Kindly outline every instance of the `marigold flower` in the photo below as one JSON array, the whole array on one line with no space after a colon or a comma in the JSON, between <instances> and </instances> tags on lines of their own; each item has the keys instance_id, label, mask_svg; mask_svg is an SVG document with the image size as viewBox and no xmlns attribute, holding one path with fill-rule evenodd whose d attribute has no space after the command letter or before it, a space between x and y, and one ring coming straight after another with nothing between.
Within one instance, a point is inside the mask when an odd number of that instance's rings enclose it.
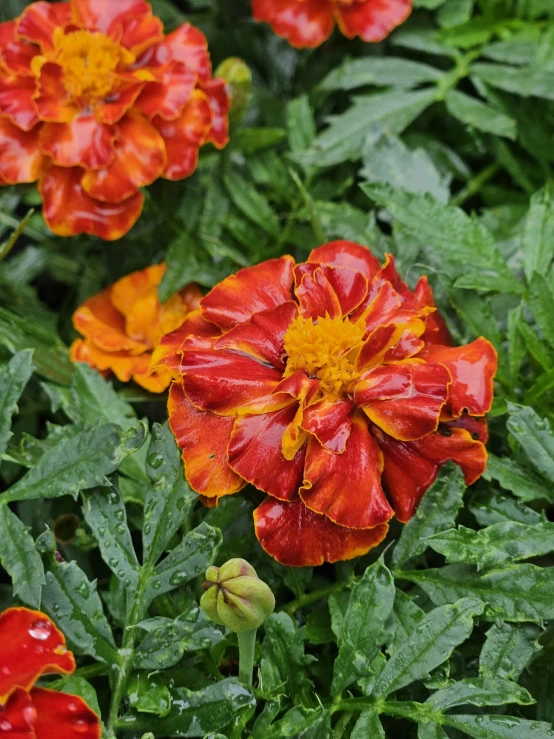
<instances>
[{"instance_id":1,"label":"marigold flower","mask_svg":"<svg viewBox=\"0 0 554 739\"><path fill-rule=\"evenodd\" d=\"M64 636L44 613L23 608L11 608L0 614L0 735L23 737L30 739L49 739L54 735L64 739L100 739L101 729L99 718L81 697L33 686L40 676L49 673L71 674L75 669L75 661L72 653L67 650Z\"/></svg>"},{"instance_id":2,"label":"marigold flower","mask_svg":"<svg viewBox=\"0 0 554 739\"><path fill-rule=\"evenodd\" d=\"M163 338L155 359L178 377L170 389L169 404L170 425L183 454L188 483L209 502L238 491L248 482L270 495L255 512L256 533L264 549L282 564L303 566L351 558L364 553L384 539L393 513L402 522L409 520L442 464L451 459L461 467L469 485L485 471L487 429L483 417L491 407L497 359L494 347L482 337L464 347L452 347L449 331L437 311L427 279L422 277L412 292L400 278L390 254L382 266L366 247L347 241L336 241L313 250L306 263L296 265L289 255L238 271L213 288L178 330Z\"/></svg>"},{"instance_id":3,"label":"marigold flower","mask_svg":"<svg viewBox=\"0 0 554 739\"><path fill-rule=\"evenodd\" d=\"M43 200L43 214L51 230L62 237L86 232L108 240L118 239L129 230L141 214L144 198L139 189L162 177L175 181L191 175L197 166L199 147L208 141L221 149L228 141L229 98L224 80L213 79L206 39L199 30L187 23L165 36L161 21L153 15L147 0L75 0L51 3L40 0L29 5L18 19L0 24L0 185L38 181Z\"/></svg>"},{"instance_id":4,"label":"marigold flower","mask_svg":"<svg viewBox=\"0 0 554 739\"><path fill-rule=\"evenodd\" d=\"M150 392L163 392L168 386L173 376L167 367L151 368L152 353L162 337L181 325L189 312L197 307L202 294L196 285L190 284L161 305L158 295L158 288L166 269L164 264L152 266L124 277L108 288L89 299L73 313L73 326L85 338L75 340L70 349L70 358L76 362L85 362L103 373L112 374L125 383L132 379Z\"/></svg>"},{"instance_id":5,"label":"marigold flower","mask_svg":"<svg viewBox=\"0 0 554 739\"><path fill-rule=\"evenodd\" d=\"M298 48L317 47L329 38L336 23L343 35L350 39L358 36L365 42L379 42L388 36L391 31L407 19L412 10L412 0L252 0L253 15L256 20L267 22L279 36L286 38L291 45Z\"/></svg>"}]
</instances>

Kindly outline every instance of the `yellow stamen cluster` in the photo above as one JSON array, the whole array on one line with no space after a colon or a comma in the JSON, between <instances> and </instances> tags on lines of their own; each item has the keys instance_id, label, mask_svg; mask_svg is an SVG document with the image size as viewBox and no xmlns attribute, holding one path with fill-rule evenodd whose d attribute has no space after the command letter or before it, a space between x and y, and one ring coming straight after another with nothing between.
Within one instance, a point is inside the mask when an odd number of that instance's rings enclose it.
<instances>
[{"instance_id":1,"label":"yellow stamen cluster","mask_svg":"<svg viewBox=\"0 0 554 739\"><path fill-rule=\"evenodd\" d=\"M298 370L303 370L309 375L320 379L324 393L338 398L347 392L352 382L358 375L354 362L357 351L362 342L365 330L363 321L352 322L347 318L332 318L328 316L318 318L314 324L313 319L299 316L293 320L284 337L285 352L288 357L284 376L288 377Z\"/></svg>"}]
</instances>

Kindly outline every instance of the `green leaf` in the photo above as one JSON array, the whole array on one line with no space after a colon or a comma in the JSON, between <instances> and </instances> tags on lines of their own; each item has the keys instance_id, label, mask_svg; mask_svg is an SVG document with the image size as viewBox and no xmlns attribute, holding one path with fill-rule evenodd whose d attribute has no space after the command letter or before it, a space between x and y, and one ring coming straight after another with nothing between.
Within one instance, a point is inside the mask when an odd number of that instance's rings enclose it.
<instances>
[{"instance_id":1,"label":"green leaf","mask_svg":"<svg viewBox=\"0 0 554 739\"><path fill-rule=\"evenodd\" d=\"M517 521L527 524L535 524L544 520L543 516L513 497L490 489L473 496L468 505L469 509L482 527L505 521Z\"/></svg>"},{"instance_id":2,"label":"green leaf","mask_svg":"<svg viewBox=\"0 0 554 739\"><path fill-rule=\"evenodd\" d=\"M367 57L356 59L348 59L339 66L334 68L320 83L319 89L327 91L348 90L368 85L373 85L383 87L388 86L406 89L416 87L425 82L436 82L442 78L443 73L432 66L411 60L388 56L384 57Z\"/></svg>"},{"instance_id":3,"label":"green leaf","mask_svg":"<svg viewBox=\"0 0 554 739\"><path fill-rule=\"evenodd\" d=\"M109 665L118 665L119 659L111 630L105 615L95 581L91 582L75 562L56 564L54 570L46 572L46 582L42 591L42 609L47 612L66 636L73 647L80 653L87 654Z\"/></svg>"},{"instance_id":4,"label":"green leaf","mask_svg":"<svg viewBox=\"0 0 554 739\"><path fill-rule=\"evenodd\" d=\"M223 178L228 193L231 199L239 210L250 220L271 236L276 238L279 233L279 220L269 203L266 197L259 192L252 183L248 181L237 172L233 170Z\"/></svg>"},{"instance_id":5,"label":"green leaf","mask_svg":"<svg viewBox=\"0 0 554 739\"><path fill-rule=\"evenodd\" d=\"M387 739L380 721L378 712L375 710L367 710L362 712L352 730L351 739L367 739L371 736L371 739Z\"/></svg>"},{"instance_id":6,"label":"green leaf","mask_svg":"<svg viewBox=\"0 0 554 739\"><path fill-rule=\"evenodd\" d=\"M280 612L271 615L264 623L265 637L261 647L260 680L264 690L275 690L285 685L287 694L295 700L299 700L301 689L306 686L311 684L304 668L316 658L304 654L304 633L287 614Z\"/></svg>"},{"instance_id":7,"label":"green leaf","mask_svg":"<svg viewBox=\"0 0 554 739\"><path fill-rule=\"evenodd\" d=\"M442 468L437 479L425 494L422 499L415 514L403 528L400 537L393 550L392 561L394 567L400 567L411 559L423 553L428 546L427 538L440 531L454 524L458 511L462 504L465 487L463 474L458 466L451 463Z\"/></svg>"},{"instance_id":8,"label":"green leaf","mask_svg":"<svg viewBox=\"0 0 554 739\"><path fill-rule=\"evenodd\" d=\"M443 718L444 725L456 728L475 739L552 739L554 735L551 725L545 722L533 721L511 716L499 715L448 715Z\"/></svg>"},{"instance_id":9,"label":"green leaf","mask_svg":"<svg viewBox=\"0 0 554 739\"><path fill-rule=\"evenodd\" d=\"M426 723L418 725L418 739L449 739L449 738L442 728L437 724Z\"/></svg>"},{"instance_id":10,"label":"green leaf","mask_svg":"<svg viewBox=\"0 0 554 739\"><path fill-rule=\"evenodd\" d=\"M283 738L300 739L331 739L332 735L330 720L330 713L321 707L316 709L311 709L300 706L296 706L288 711L283 718L271 727L264 739L279 739Z\"/></svg>"},{"instance_id":11,"label":"green leaf","mask_svg":"<svg viewBox=\"0 0 554 739\"><path fill-rule=\"evenodd\" d=\"M554 483L554 435L547 420L541 419L532 408L509 403L508 407L510 415L506 427L522 448L532 466L551 483Z\"/></svg>"},{"instance_id":12,"label":"green leaf","mask_svg":"<svg viewBox=\"0 0 554 739\"><path fill-rule=\"evenodd\" d=\"M100 716L101 712L98 702L96 691L92 685L85 679L76 675L69 676L71 677L63 679L63 683L60 688L60 692L72 695L77 695L84 699L96 714Z\"/></svg>"},{"instance_id":13,"label":"green leaf","mask_svg":"<svg viewBox=\"0 0 554 739\"><path fill-rule=\"evenodd\" d=\"M124 432L116 424L96 425L91 429L80 432L68 439L64 439L40 458L36 466L6 492L0 496L0 500L5 502L43 498L53 498L65 495L72 495L75 499L80 491L101 485L110 485L107 476L116 470L124 457L138 449L143 444L146 433L144 426L140 424L137 428Z\"/></svg>"},{"instance_id":14,"label":"green leaf","mask_svg":"<svg viewBox=\"0 0 554 739\"><path fill-rule=\"evenodd\" d=\"M291 152L295 153L307 149L312 143L316 135L316 126L313 115L307 95L302 95L290 101L287 105L287 127L289 144Z\"/></svg>"},{"instance_id":15,"label":"green leaf","mask_svg":"<svg viewBox=\"0 0 554 739\"><path fill-rule=\"evenodd\" d=\"M12 580L13 593L25 603L34 608L40 608L41 590L45 581L44 568L39 554L36 549L33 539L20 519L11 511L7 505L0 505L0 562Z\"/></svg>"},{"instance_id":16,"label":"green leaf","mask_svg":"<svg viewBox=\"0 0 554 739\"><path fill-rule=\"evenodd\" d=\"M387 642L387 650L390 656L396 651L403 648L407 640L416 628L425 615L423 609L418 606L413 599L400 590L397 590L394 601L394 605L392 615L392 633Z\"/></svg>"},{"instance_id":17,"label":"green leaf","mask_svg":"<svg viewBox=\"0 0 554 739\"><path fill-rule=\"evenodd\" d=\"M527 217L523 237L522 248L523 264L527 280L531 282L534 272L545 276L554 257L554 194L550 188L545 188L532 195L530 207Z\"/></svg>"},{"instance_id":18,"label":"green leaf","mask_svg":"<svg viewBox=\"0 0 554 739\"><path fill-rule=\"evenodd\" d=\"M539 627L533 624L513 624L505 623L494 624L487 632L485 641L479 659L479 674L484 677L491 678L501 678L505 680L518 680L521 674L531 659L541 648L537 641L542 631Z\"/></svg>"},{"instance_id":19,"label":"green leaf","mask_svg":"<svg viewBox=\"0 0 554 739\"><path fill-rule=\"evenodd\" d=\"M532 705L535 701L526 689L509 680L498 678L474 677L460 680L445 688L436 692L427 700L427 704L431 705L434 710L445 711L455 706L467 704L479 706L506 705L512 703L516 703L520 705Z\"/></svg>"},{"instance_id":20,"label":"green leaf","mask_svg":"<svg viewBox=\"0 0 554 739\"><path fill-rule=\"evenodd\" d=\"M431 671L447 660L455 648L469 637L473 629L473 617L482 614L483 605L479 600L470 597L461 599L453 605L442 606L433 610L424 617L406 642L403 649L396 651L391 657L376 682L373 694L377 698L385 696L417 680L426 679Z\"/></svg>"},{"instance_id":21,"label":"green leaf","mask_svg":"<svg viewBox=\"0 0 554 739\"><path fill-rule=\"evenodd\" d=\"M33 350L21 351L13 356L6 368L0 371L0 455L6 450L12 434L10 430L12 416L18 412L18 401L33 372L32 358Z\"/></svg>"},{"instance_id":22,"label":"green leaf","mask_svg":"<svg viewBox=\"0 0 554 739\"><path fill-rule=\"evenodd\" d=\"M505 91L526 97L535 96L549 100L554 100L554 70L532 66L524 67L514 67L501 64L479 63L472 65L471 72L488 84Z\"/></svg>"},{"instance_id":23,"label":"green leaf","mask_svg":"<svg viewBox=\"0 0 554 739\"><path fill-rule=\"evenodd\" d=\"M258 127L258 128L251 127L240 128L235 137L235 142L238 148L246 154L252 154L263 149L275 146L286 138L287 132L281 128Z\"/></svg>"},{"instance_id":24,"label":"green leaf","mask_svg":"<svg viewBox=\"0 0 554 739\"><path fill-rule=\"evenodd\" d=\"M551 318L554 313L554 295L545 277L535 272L532 277L529 285L528 302L543 337L552 348L554 345L554 329Z\"/></svg>"},{"instance_id":25,"label":"green leaf","mask_svg":"<svg viewBox=\"0 0 554 739\"><path fill-rule=\"evenodd\" d=\"M465 124L484 132L512 139L516 139L517 129L516 121L498 109L458 90L450 90L446 95L445 100L448 111L455 117Z\"/></svg>"},{"instance_id":26,"label":"green leaf","mask_svg":"<svg viewBox=\"0 0 554 739\"><path fill-rule=\"evenodd\" d=\"M512 492L523 501L546 500L552 500L553 492L532 472L521 467L512 459L504 457L497 457L489 452L486 471L483 476L485 480L496 480L501 487Z\"/></svg>"},{"instance_id":27,"label":"green leaf","mask_svg":"<svg viewBox=\"0 0 554 739\"><path fill-rule=\"evenodd\" d=\"M539 623L543 620L554 618L554 579L549 568L544 569L531 564L521 564L507 567L479 574L471 565L449 565L438 569L404 572L397 576L415 583L421 587L436 605L455 602L464 597L478 597L485 603L484 618L488 620L503 619L516 622L531 621Z\"/></svg>"},{"instance_id":28,"label":"green leaf","mask_svg":"<svg viewBox=\"0 0 554 739\"><path fill-rule=\"evenodd\" d=\"M384 626L392 611L395 595L395 587L392 575L381 559L366 569L363 576L352 588L348 605L342 627L339 643L339 653L334 665L332 688L333 694L339 694L346 687L356 680L371 675L370 662L385 639Z\"/></svg>"}]
</instances>

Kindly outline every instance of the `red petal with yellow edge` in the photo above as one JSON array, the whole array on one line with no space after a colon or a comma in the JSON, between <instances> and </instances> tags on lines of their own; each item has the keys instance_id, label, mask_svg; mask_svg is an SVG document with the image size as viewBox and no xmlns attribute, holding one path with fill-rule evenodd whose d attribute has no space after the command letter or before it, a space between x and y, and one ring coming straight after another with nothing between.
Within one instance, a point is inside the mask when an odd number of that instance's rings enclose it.
<instances>
[{"instance_id":1,"label":"red petal with yellow edge","mask_svg":"<svg viewBox=\"0 0 554 739\"><path fill-rule=\"evenodd\" d=\"M311 437L308 442L303 484L299 492L301 498L307 507L319 514L324 514L334 522L345 527L362 529L375 527L388 521L392 517L393 512L384 495L381 483L381 474L383 467L383 456L376 441L369 432L367 421L361 413L357 412L352 419L352 426L345 450L342 454L336 454L323 448L315 438Z\"/></svg>"},{"instance_id":2,"label":"red petal with yellow edge","mask_svg":"<svg viewBox=\"0 0 554 739\"><path fill-rule=\"evenodd\" d=\"M284 353L284 336L292 321L297 316L298 310L296 303L289 301L269 310L255 313L249 321L238 325L231 329L215 342L216 349L227 349L245 353L284 371L283 357Z\"/></svg>"},{"instance_id":3,"label":"red petal with yellow edge","mask_svg":"<svg viewBox=\"0 0 554 739\"><path fill-rule=\"evenodd\" d=\"M287 39L291 45L297 48L314 48L323 43L331 34L334 28L333 5L332 0L304 0L300 2L296 0L252 0L252 7L253 15L256 20L268 22L276 34Z\"/></svg>"},{"instance_id":4,"label":"red petal with yellow edge","mask_svg":"<svg viewBox=\"0 0 554 739\"><path fill-rule=\"evenodd\" d=\"M94 235L106 240L115 240L127 233L139 218L145 197L140 193L135 194L120 204L103 203L92 198L83 190L81 183L84 170L77 168L52 167L43 177L39 187L43 200L43 215L53 233L60 236L68 236L84 233Z\"/></svg>"},{"instance_id":5,"label":"red petal with yellow edge","mask_svg":"<svg viewBox=\"0 0 554 739\"><path fill-rule=\"evenodd\" d=\"M406 328L399 337L395 345L388 349L384 356L384 363L398 362L413 357L421 351L425 344L423 340L410 329ZM413 327L421 326L420 321L415 321Z\"/></svg>"},{"instance_id":6,"label":"red petal with yellow edge","mask_svg":"<svg viewBox=\"0 0 554 739\"><path fill-rule=\"evenodd\" d=\"M79 108L69 101L63 82L63 67L53 62L46 62L41 67L37 82L37 91L34 102L41 120L52 122L69 122L79 114Z\"/></svg>"},{"instance_id":7,"label":"red petal with yellow edge","mask_svg":"<svg viewBox=\"0 0 554 739\"><path fill-rule=\"evenodd\" d=\"M39 132L38 127L28 132L23 131L6 119L0 118L0 175L7 184L35 182L40 176L45 164L45 159L39 147Z\"/></svg>"},{"instance_id":8,"label":"red petal with yellow edge","mask_svg":"<svg viewBox=\"0 0 554 739\"><path fill-rule=\"evenodd\" d=\"M394 381L394 375L405 371L405 364L391 364L386 367L378 367L362 376L360 392L355 391L355 401L361 405L364 411L373 423L393 438L408 441L419 439L436 431L442 409L447 399L451 376L444 366L437 364L418 363L410 365L411 376L409 382L407 395L405 391L405 377L399 383L399 393L396 397L389 392ZM389 394L388 398L379 397L381 381Z\"/></svg>"},{"instance_id":9,"label":"red petal with yellow edge","mask_svg":"<svg viewBox=\"0 0 554 739\"><path fill-rule=\"evenodd\" d=\"M83 699L78 696L40 688L34 688L31 692L30 696L36 712L35 734L37 739L68 739L100 739L101 735L100 719Z\"/></svg>"},{"instance_id":10,"label":"red petal with yellow edge","mask_svg":"<svg viewBox=\"0 0 554 739\"><path fill-rule=\"evenodd\" d=\"M249 413L259 414L282 408L290 403L290 399L284 395L274 396L273 392L283 376L281 372L250 357L229 350L210 348L201 348L188 350L186 344L179 370L184 374L184 386L188 399L201 410L209 410L220 415L243 415Z\"/></svg>"},{"instance_id":11,"label":"red petal with yellow edge","mask_svg":"<svg viewBox=\"0 0 554 739\"><path fill-rule=\"evenodd\" d=\"M439 469L445 462L452 460L459 465L464 473L466 484L470 485L482 475L486 467L487 455L485 447L481 442L473 439L466 429L441 426L437 432L416 441L406 442L398 441L376 429L373 430L384 456L385 464L383 475L383 483L393 506L397 518L402 522L408 521L414 513L422 496L436 478Z\"/></svg>"},{"instance_id":12,"label":"red petal with yellow edge","mask_svg":"<svg viewBox=\"0 0 554 739\"><path fill-rule=\"evenodd\" d=\"M157 115L166 120L173 120L179 117L188 103L195 87L197 78L195 73L184 64L180 62L172 61L157 76L157 81L147 82L135 104L135 108L140 111L150 120Z\"/></svg>"},{"instance_id":13,"label":"red petal with yellow edge","mask_svg":"<svg viewBox=\"0 0 554 739\"><path fill-rule=\"evenodd\" d=\"M208 497L219 497L237 492L246 484L229 466L227 459L227 447L235 419L215 415L209 412L199 411L187 399L180 384L174 382L170 390L168 403L169 425L181 450L185 466L185 475L191 487L197 492Z\"/></svg>"},{"instance_id":14,"label":"red petal with yellow edge","mask_svg":"<svg viewBox=\"0 0 554 739\"><path fill-rule=\"evenodd\" d=\"M496 351L490 342L482 337L469 344L459 347L445 347L434 345L426 346L418 356L424 358L427 362L439 363L445 366L452 376L452 383L449 394L448 407L454 418L460 415L466 410L471 415L479 416L484 415L489 411L492 405L494 388L493 380L496 373L498 360Z\"/></svg>"},{"instance_id":15,"label":"red petal with yellow edge","mask_svg":"<svg viewBox=\"0 0 554 739\"><path fill-rule=\"evenodd\" d=\"M111 124L118 122L124 116L127 111L133 107L141 92L147 83L146 81L120 80L118 89L110 95L108 99L95 112L98 120L104 123Z\"/></svg>"},{"instance_id":16,"label":"red petal with yellow edge","mask_svg":"<svg viewBox=\"0 0 554 739\"><path fill-rule=\"evenodd\" d=\"M183 63L202 80L208 82L211 78L211 66L206 38L200 30L188 23L184 23L171 33L167 35L163 41L147 50L143 56L136 63L141 66L156 65L164 65L173 60Z\"/></svg>"},{"instance_id":17,"label":"red petal with yellow edge","mask_svg":"<svg viewBox=\"0 0 554 739\"><path fill-rule=\"evenodd\" d=\"M412 0L362 0L349 4L335 3L335 10L337 21L342 33L349 38L359 37L365 42L379 42L388 36L392 30L405 21L411 13L412 5Z\"/></svg>"},{"instance_id":18,"label":"red petal with yellow edge","mask_svg":"<svg viewBox=\"0 0 554 739\"><path fill-rule=\"evenodd\" d=\"M65 167L81 166L87 169L96 169L107 167L113 159L115 154L115 147L114 143L117 135L117 130L114 126L110 126L98 122L93 114L83 114L66 123L46 123L41 127L40 140L41 146L44 152L50 155L56 164Z\"/></svg>"},{"instance_id":19,"label":"red petal with yellow edge","mask_svg":"<svg viewBox=\"0 0 554 739\"><path fill-rule=\"evenodd\" d=\"M38 47L33 44L18 38L16 32L17 20L0 23L0 70L4 66L8 71L18 75L29 76L34 76L31 70L31 60L39 51Z\"/></svg>"},{"instance_id":20,"label":"red petal with yellow edge","mask_svg":"<svg viewBox=\"0 0 554 739\"><path fill-rule=\"evenodd\" d=\"M198 162L199 148L204 142L210 128L212 119L212 113L208 99L205 94L195 89L181 116L175 120L167 121L157 115L151 122L164 138L167 154L167 165L163 175L166 179L177 180L190 176L195 170Z\"/></svg>"},{"instance_id":21,"label":"red petal with yellow edge","mask_svg":"<svg viewBox=\"0 0 554 739\"><path fill-rule=\"evenodd\" d=\"M361 405L381 400L400 399L409 397L412 391L412 383L413 373L411 364L404 363L387 366L379 365L371 368L362 374L354 387L353 398L356 404Z\"/></svg>"},{"instance_id":22,"label":"red petal with yellow edge","mask_svg":"<svg viewBox=\"0 0 554 739\"><path fill-rule=\"evenodd\" d=\"M260 544L267 553L283 565L300 567L321 565L325 562L332 562L351 559L362 556L385 539L389 526L385 524L371 529L359 530L347 528L335 524L328 518L310 511L300 500L282 502L269 497L254 512L255 531Z\"/></svg>"},{"instance_id":23,"label":"red petal with yellow edge","mask_svg":"<svg viewBox=\"0 0 554 739\"><path fill-rule=\"evenodd\" d=\"M45 613L25 608L9 608L0 614L0 680L0 704L16 688L29 689L41 675L51 673L71 674L75 668L75 661L71 652L67 650L65 638Z\"/></svg>"},{"instance_id":24,"label":"red petal with yellow edge","mask_svg":"<svg viewBox=\"0 0 554 739\"><path fill-rule=\"evenodd\" d=\"M307 262L325 264L330 266L339 267L345 267L361 273L369 280L372 280L374 276L378 273L381 267L379 260L371 254L369 249L355 242L344 240L337 240L321 246L311 251Z\"/></svg>"},{"instance_id":25,"label":"red petal with yellow edge","mask_svg":"<svg viewBox=\"0 0 554 739\"><path fill-rule=\"evenodd\" d=\"M115 145L113 161L105 168L86 172L82 180L82 186L87 193L96 199L108 202L121 202L136 192L139 188L150 184L162 174L166 165L166 153L164 141L156 129L141 115L129 113L119 123L119 139Z\"/></svg>"},{"instance_id":26,"label":"red petal with yellow edge","mask_svg":"<svg viewBox=\"0 0 554 739\"><path fill-rule=\"evenodd\" d=\"M35 732L36 714L36 710L28 693L18 687L10 696L7 702L4 706L0 706L0 730L3 734L10 739L37 739Z\"/></svg>"},{"instance_id":27,"label":"red petal with yellow edge","mask_svg":"<svg viewBox=\"0 0 554 739\"><path fill-rule=\"evenodd\" d=\"M0 113L8 118L21 129L25 131L30 131L39 120L38 112L33 97L35 93L35 79L28 77L23 77L15 75L10 75L4 77L0 76Z\"/></svg>"},{"instance_id":28,"label":"red petal with yellow edge","mask_svg":"<svg viewBox=\"0 0 554 739\"><path fill-rule=\"evenodd\" d=\"M202 90L205 92L208 98L212 113L212 120L211 127L207 135L204 143L212 143L217 149L222 149L229 143L229 122L228 117L231 106L231 98L225 81L221 79L213 79L206 83L201 83Z\"/></svg>"},{"instance_id":29,"label":"red petal with yellow edge","mask_svg":"<svg viewBox=\"0 0 554 739\"><path fill-rule=\"evenodd\" d=\"M294 418L297 408L297 403L288 399L288 407L269 413L236 419L228 448L228 457L231 468L244 479L270 495L283 500L290 500L296 493L301 483L304 466L305 448L301 448L290 462L282 455L282 442L285 431Z\"/></svg>"},{"instance_id":30,"label":"red petal with yellow edge","mask_svg":"<svg viewBox=\"0 0 554 739\"><path fill-rule=\"evenodd\" d=\"M400 341L402 347L408 349L413 348L417 350L421 345L416 341L418 336L422 334L426 326L420 319L413 319L411 325L399 324L392 323L384 326L380 326L371 332L362 346L356 361L356 366L360 371L384 363L385 358L394 357L396 349ZM407 340L407 335L412 338Z\"/></svg>"},{"instance_id":31,"label":"red petal with yellow edge","mask_svg":"<svg viewBox=\"0 0 554 739\"><path fill-rule=\"evenodd\" d=\"M386 282L377 287L371 285L366 298L361 304L353 313L352 320L357 320L363 316L366 323L367 330L371 331L380 326L387 325L393 321L401 309L402 303L402 298L390 283Z\"/></svg>"},{"instance_id":32,"label":"red petal with yellow edge","mask_svg":"<svg viewBox=\"0 0 554 739\"><path fill-rule=\"evenodd\" d=\"M136 56L142 54L146 49L164 39L163 24L160 19L150 13L136 16L132 15L123 19L119 24L121 28L121 33L119 41L122 46L128 49Z\"/></svg>"},{"instance_id":33,"label":"red petal with yellow edge","mask_svg":"<svg viewBox=\"0 0 554 739\"><path fill-rule=\"evenodd\" d=\"M152 356L151 367L166 366L177 377L179 374L179 367L181 360L181 352L185 341L191 334L209 339L216 337L220 334L220 329L213 324L206 322L202 317L200 311L195 311L186 317L181 326L173 332L167 334L161 339L160 343L155 349ZM212 346L210 341L207 346Z\"/></svg>"},{"instance_id":34,"label":"red petal with yellow edge","mask_svg":"<svg viewBox=\"0 0 554 739\"><path fill-rule=\"evenodd\" d=\"M18 35L23 37L29 41L39 44L43 51L51 51L53 47L53 33L57 27L63 26L71 20L71 10L69 2L60 2L52 3L40 0L30 4L21 15L18 22Z\"/></svg>"},{"instance_id":35,"label":"red petal with yellow edge","mask_svg":"<svg viewBox=\"0 0 554 739\"><path fill-rule=\"evenodd\" d=\"M477 440L485 444L487 443L489 437L487 421L483 418L472 417L466 414L464 414L457 419L444 423L442 426L444 432L448 433L448 428L462 428L469 432L473 440Z\"/></svg>"},{"instance_id":36,"label":"red petal with yellow edge","mask_svg":"<svg viewBox=\"0 0 554 739\"><path fill-rule=\"evenodd\" d=\"M306 407L303 413L302 428L315 436L321 445L328 450L337 454L343 454L351 431L353 408L353 404L348 398L336 400L326 397Z\"/></svg>"},{"instance_id":37,"label":"red petal with yellow edge","mask_svg":"<svg viewBox=\"0 0 554 739\"><path fill-rule=\"evenodd\" d=\"M226 330L238 324L249 320L255 313L271 309L291 300L292 292L294 260L289 256L271 259L254 266L242 269L225 279L213 288L200 302L204 318Z\"/></svg>"},{"instance_id":38,"label":"red petal with yellow edge","mask_svg":"<svg viewBox=\"0 0 554 739\"><path fill-rule=\"evenodd\" d=\"M422 338L426 344L437 344L445 346L450 346L453 342L450 332L442 316L436 310L428 316L426 322L426 330ZM427 307L436 308L432 290L427 278L424 276L419 279L414 291L414 296L416 300L421 307Z\"/></svg>"},{"instance_id":39,"label":"red petal with yellow edge","mask_svg":"<svg viewBox=\"0 0 554 739\"><path fill-rule=\"evenodd\" d=\"M306 318L310 317L315 318L322 316L328 315L332 318L340 317L342 314L340 302L332 286L321 268L317 267L312 273L306 270L299 270L300 264L295 269L295 282L300 274L302 275L299 283L295 289L295 293L299 302L301 315Z\"/></svg>"},{"instance_id":40,"label":"red petal with yellow edge","mask_svg":"<svg viewBox=\"0 0 554 739\"><path fill-rule=\"evenodd\" d=\"M97 30L108 35L113 35L121 31L122 24L128 18L135 18L145 15L151 15L151 9L149 3L144 0L107 0L71 0L72 14L72 20L90 30Z\"/></svg>"}]
</instances>

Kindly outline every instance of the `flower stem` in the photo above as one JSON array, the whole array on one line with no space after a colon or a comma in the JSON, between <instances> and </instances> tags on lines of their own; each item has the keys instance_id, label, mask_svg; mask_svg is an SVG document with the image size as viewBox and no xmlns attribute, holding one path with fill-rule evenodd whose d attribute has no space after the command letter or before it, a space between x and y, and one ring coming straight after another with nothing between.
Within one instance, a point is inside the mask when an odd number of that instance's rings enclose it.
<instances>
[{"instance_id":1,"label":"flower stem","mask_svg":"<svg viewBox=\"0 0 554 739\"><path fill-rule=\"evenodd\" d=\"M237 634L239 646L239 681L246 686L251 687L253 674L255 646L256 642L256 636L257 628Z\"/></svg>"},{"instance_id":2,"label":"flower stem","mask_svg":"<svg viewBox=\"0 0 554 739\"><path fill-rule=\"evenodd\" d=\"M310 592L286 604L279 609L292 616L294 612L326 598L333 593L342 591L350 586L356 580L342 581L334 583L330 585Z\"/></svg>"}]
</instances>

